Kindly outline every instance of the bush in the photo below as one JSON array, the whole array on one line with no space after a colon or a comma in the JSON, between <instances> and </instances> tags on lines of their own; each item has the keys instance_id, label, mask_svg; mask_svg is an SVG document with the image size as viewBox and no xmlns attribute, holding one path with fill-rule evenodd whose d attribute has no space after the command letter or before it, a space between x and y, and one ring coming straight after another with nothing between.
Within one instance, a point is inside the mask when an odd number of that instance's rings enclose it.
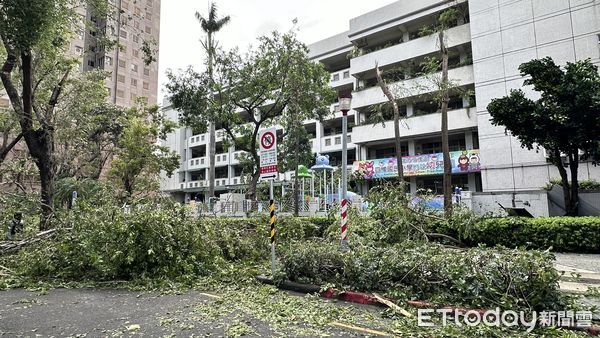
<instances>
[{"instance_id":1,"label":"bush","mask_svg":"<svg viewBox=\"0 0 600 338\"><path fill-rule=\"evenodd\" d=\"M115 205L104 205L100 207L86 202L79 203L78 207L64 220L66 225L72 225L72 230L62 229L57 237L51 242L44 242L32 248L20 252L17 257L19 274L30 277L55 278L74 280L90 279L103 280L165 277L176 279L181 276L204 275L210 271L214 263L214 257L219 254L218 247L208 240L206 234L211 231L186 217L185 209L167 199L132 205L131 211L127 212Z\"/></svg>"},{"instance_id":2,"label":"bush","mask_svg":"<svg viewBox=\"0 0 600 338\"><path fill-rule=\"evenodd\" d=\"M507 247L522 247L545 250L551 248L555 251L566 252L600 253L600 217L561 217L539 218L522 218L511 217L507 218L493 218L480 221L473 228L467 239L472 244L485 244L490 246L501 245Z\"/></svg>"},{"instance_id":3,"label":"bush","mask_svg":"<svg viewBox=\"0 0 600 338\"><path fill-rule=\"evenodd\" d=\"M501 249L497 250L474 248L463 250L450 249L436 244L422 244L406 242L388 247L375 248L367 246L359 247L348 253L342 253L339 249L339 245L319 242L295 243L281 252L282 268L287 278L293 281L322 285L331 283L343 288L366 292L373 291L382 291L393 297L425 299L480 308L527 309L556 309L565 304L558 289L559 274L553 269L553 255L545 252Z\"/></svg>"},{"instance_id":4,"label":"bush","mask_svg":"<svg viewBox=\"0 0 600 338\"><path fill-rule=\"evenodd\" d=\"M579 191L599 191L600 189L600 182L597 181L592 179L587 179L589 180L579 180L578 183L579 187ZM556 186L562 187L562 180L559 178L554 178L556 179L551 179L549 183L546 184L543 188L543 189L547 190L551 190Z\"/></svg>"}]
</instances>

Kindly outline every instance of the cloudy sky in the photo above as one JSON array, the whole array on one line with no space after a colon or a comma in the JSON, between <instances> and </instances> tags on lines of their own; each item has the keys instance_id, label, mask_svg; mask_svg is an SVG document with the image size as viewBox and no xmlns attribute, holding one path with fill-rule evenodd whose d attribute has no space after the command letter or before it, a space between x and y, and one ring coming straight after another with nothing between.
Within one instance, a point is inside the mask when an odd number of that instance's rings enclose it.
<instances>
[{"instance_id":1,"label":"cloudy sky","mask_svg":"<svg viewBox=\"0 0 600 338\"><path fill-rule=\"evenodd\" d=\"M292 19L298 18L299 36L301 40L308 44L342 32L348 29L350 19L393 2L396 0L299 0L295 1L283 0L216 0L220 15L231 15L231 22L216 36L223 47L230 48L237 46L244 50L258 37L274 30L287 31L292 27ZM159 104L164 91L163 89L166 80L165 71L169 69L177 70L192 65L198 68L202 66L204 55L199 39L203 36L200 26L194 15L197 10L204 14L208 12L208 0L161 0L161 24L160 49Z\"/></svg>"}]
</instances>

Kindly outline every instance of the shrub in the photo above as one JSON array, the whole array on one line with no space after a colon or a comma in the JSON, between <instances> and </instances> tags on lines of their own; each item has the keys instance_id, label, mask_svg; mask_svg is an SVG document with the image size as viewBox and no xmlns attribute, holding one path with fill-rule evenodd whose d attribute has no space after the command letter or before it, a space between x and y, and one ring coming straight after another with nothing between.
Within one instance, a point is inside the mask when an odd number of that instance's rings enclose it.
<instances>
[{"instance_id":1,"label":"shrub","mask_svg":"<svg viewBox=\"0 0 600 338\"><path fill-rule=\"evenodd\" d=\"M20 274L31 277L59 278L75 280L88 279L103 280L166 277L176 279L181 276L204 275L210 271L214 263L214 257L219 254L218 249L206 236L209 230L186 217L184 208L168 200L155 200L157 201L131 205L131 211L127 212L115 205L104 205L100 207L86 202L79 203L78 207L65 219L65 223L73 226L72 230L63 229L53 242L44 242L33 248L21 251L17 258Z\"/></svg>"},{"instance_id":2,"label":"shrub","mask_svg":"<svg viewBox=\"0 0 600 338\"><path fill-rule=\"evenodd\" d=\"M545 250L551 248L555 251L574 252L600 253L600 217L561 217L539 218L522 218L511 217L507 218L493 218L480 221L476 224L471 233L466 236L468 241L474 245L479 243L491 246L500 245L508 247L522 247Z\"/></svg>"},{"instance_id":3,"label":"shrub","mask_svg":"<svg viewBox=\"0 0 600 338\"><path fill-rule=\"evenodd\" d=\"M581 191L596 191L600 190L600 182L597 181L592 179L587 179L589 180L582 180L578 181L579 189ZM557 186L562 187L562 180L559 178L554 178L556 179L551 179L550 182L546 184L543 188L543 189L548 190L552 190L554 186Z\"/></svg>"},{"instance_id":4,"label":"shrub","mask_svg":"<svg viewBox=\"0 0 600 338\"><path fill-rule=\"evenodd\" d=\"M288 279L304 283L321 284L332 283L340 287L361 291L381 291L393 296L431 300L480 308L492 308L497 306L504 309L555 309L565 304L558 289L559 274L553 269L553 255L547 252L511 250L506 249L496 250L477 248L462 250L451 249L435 244L422 244L406 242L388 247L375 248L367 246L359 247L348 253L342 253L339 249L339 245L319 242L295 243L281 252L282 268Z\"/></svg>"}]
</instances>

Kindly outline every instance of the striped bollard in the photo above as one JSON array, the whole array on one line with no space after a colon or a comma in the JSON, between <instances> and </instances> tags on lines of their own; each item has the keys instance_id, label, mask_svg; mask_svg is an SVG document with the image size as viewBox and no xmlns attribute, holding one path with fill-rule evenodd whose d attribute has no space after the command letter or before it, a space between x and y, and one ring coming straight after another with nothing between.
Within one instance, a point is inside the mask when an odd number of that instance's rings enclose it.
<instances>
[{"instance_id":1,"label":"striped bollard","mask_svg":"<svg viewBox=\"0 0 600 338\"><path fill-rule=\"evenodd\" d=\"M275 210L275 204L273 199L271 199L269 204L270 218L269 217L270 231L271 253L271 264L272 276L276 275L275 274L275 237L276 233L275 226L276 219Z\"/></svg>"},{"instance_id":2,"label":"striped bollard","mask_svg":"<svg viewBox=\"0 0 600 338\"><path fill-rule=\"evenodd\" d=\"M349 249L347 236L348 224L348 203L347 199L342 199L341 204L341 250L344 251L348 251Z\"/></svg>"}]
</instances>

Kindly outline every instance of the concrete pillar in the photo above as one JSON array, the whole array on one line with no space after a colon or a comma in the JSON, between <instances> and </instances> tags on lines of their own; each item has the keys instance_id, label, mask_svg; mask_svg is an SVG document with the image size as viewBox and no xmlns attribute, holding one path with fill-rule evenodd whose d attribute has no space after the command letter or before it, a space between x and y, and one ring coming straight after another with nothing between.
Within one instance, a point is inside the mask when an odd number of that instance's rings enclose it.
<instances>
[{"instance_id":1,"label":"concrete pillar","mask_svg":"<svg viewBox=\"0 0 600 338\"><path fill-rule=\"evenodd\" d=\"M412 139L408 141L408 152L409 156L415 156L416 154L415 143L416 142Z\"/></svg>"},{"instance_id":2,"label":"concrete pillar","mask_svg":"<svg viewBox=\"0 0 600 338\"><path fill-rule=\"evenodd\" d=\"M409 190L410 188L409 192L412 194L415 194L417 190L417 181L416 177L410 177L410 181Z\"/></svg>"},{"instance_id":3,"label":"concrete pillar","mask_svg":"<svg viewBox=\"0 0 600 338\"><path fill-rule=\"evenodd\" d=\"M410 117L414 115L414 105L411 103L407 103L406 105L406 109L407 117Z\"/></svg>"},{"instance_id":4,"label":"concrete pillar","mask_svg":"<svg viewBox=\"0 0 600 338\"><path fill-rule=\"evenodd\" d=\"M468 176L468 181L469 191L474 192L476 191L476 179L475 174L471 173L469 173Z\"/></svg>"},{"instance_id":5,"label":"concrete pillar","mask_svg":"<svg viewBox=\"0 0 600 338\"><path fill-rule=\"evenodd\" d=\"M470 131L465 131L465 145L467 150L473 150L473 135L472 131L468 130Z\"/></svg>"},{"instance_id":6,"label":"concrete pillar","mask_svg":"<svg viewBox=\"0 0 600 338\"><path fill-rule=\"evenodd\" d=\"M318 121L316 123L315 129L316 128L315 148L317 151L317 153L320 153L322 150L322 138L324 133L324 129L322 123Z\"/></svg>"},{"instance_id":7,"label":"concrete pillar","mask_svg":"<svg viewBox=\"0 0 600 338\"><path fill-rule=\"evenodd\" d=\"M361 145L360 147L359 145L359 150L358 154L359 156L359 160L368 160L368 150L366 146L365 145Z\"/></svg>"},{"instance_id":8,"label":"concrete pillar","mask_svg":"<svg viewBox=\"0 0 600 338\"><path fill-rule=\"evenodd\" d=\"M403 33L403 37L402 37L404 42L408 42L410 39L410 35L408 31L404 31Z\"/></svg>"}]
</instances>

